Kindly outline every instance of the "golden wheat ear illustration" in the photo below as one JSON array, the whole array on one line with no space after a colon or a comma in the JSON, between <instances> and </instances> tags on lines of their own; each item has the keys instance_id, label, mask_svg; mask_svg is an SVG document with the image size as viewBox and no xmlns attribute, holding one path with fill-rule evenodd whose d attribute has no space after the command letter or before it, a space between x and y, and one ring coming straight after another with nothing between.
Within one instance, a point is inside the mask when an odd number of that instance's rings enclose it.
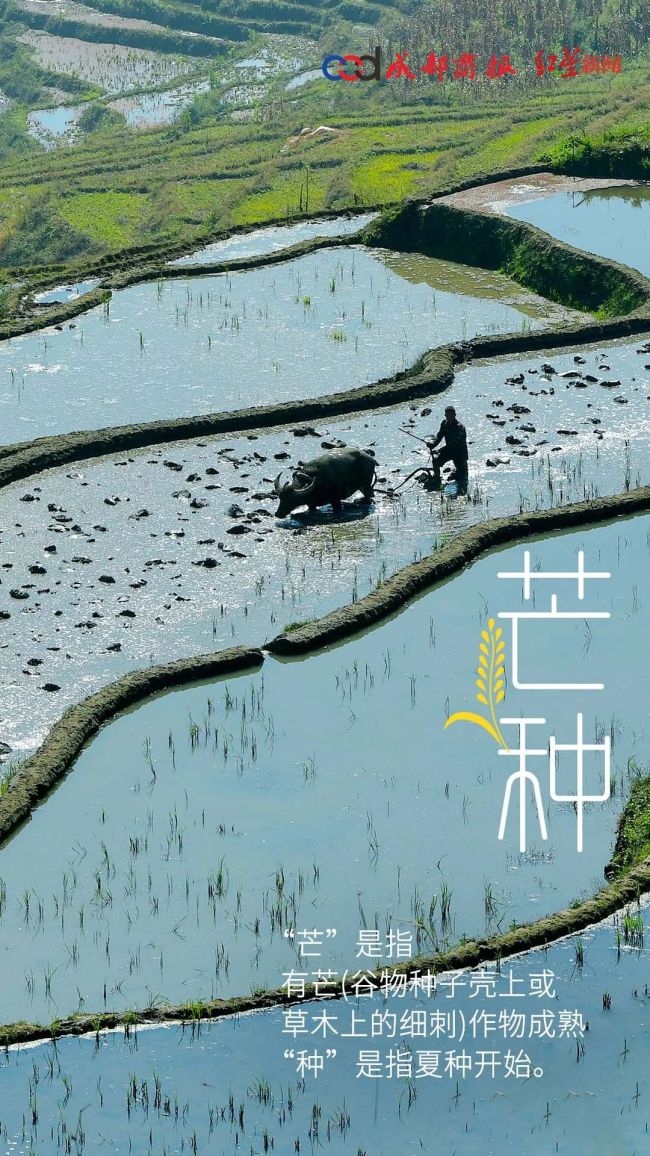
<instances>
[{"instance_id":1,"label":"golden wheat ear illustration","mask_svg":"<svg viewBox=\"0 0 650 1156\"><path fill-rule=\"evenodd\" d=\"M502 629L496 626L494 618L489 618L486 629L482 629L476 675L477 701L488 708L490 719L471 711L456 712L447 719L443 729L459 721L465 721L481 727L488 732L501 748L509 749L500 728L496 716L496 706L502 702L505 697L505 644L502 638Z\"/></svg>"}]
</instances>

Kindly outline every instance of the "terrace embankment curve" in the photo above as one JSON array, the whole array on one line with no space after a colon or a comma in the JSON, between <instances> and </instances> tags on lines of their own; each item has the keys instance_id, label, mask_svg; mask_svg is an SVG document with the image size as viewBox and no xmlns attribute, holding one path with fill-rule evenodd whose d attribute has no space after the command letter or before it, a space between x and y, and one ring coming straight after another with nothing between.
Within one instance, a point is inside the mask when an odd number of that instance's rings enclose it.
<instances>
[{"instance_id":1,"label":"terrace embankment curve","mask_svg":"<svg viewBox=\"0 0 650 1156\"><path fill-rule=\"evenodd\" d=\"M266 647L271 653L283 655L312 653L331 643L385 619L425 589L457 573L476 558L509 543L547 533L628 516L650 508L650 486L626 494L579 503L559 509L494 520L464 532L427 559L405 568L360 602L276 638ZM256 668L265 660L261 648L237 648L128 674L70 709L55 725L38 752L25 762L0 799L0 838L7 838L29 815L38 801L67 773L85 743L114 716L150 696L180 684ZM621 816L613 861L605 869L610 881L591 899L526 925L513 927L506 933L465 942L445 953L418 957L392 969L403 974L419 970L438 972L468 967L520 953L577 932L615 912L650 889L650 858L635 862L634 834L638 827L639 798L634 795ZM246 997L163 1007L153 1006L131 1013L78 1014L49 1027L22 1023L0 1027L0 1044L23 1042L65 1033L76 1034L129 1023L221 1016L287 1002L286 992L274 989ZM332 995L341 994L341 984L333 983ZM313 998L316 993L309 988L305 998Z\"/></svg>"},{"instance_id":2,"label":"terrace embankment curve","mask_svg":"<svg viewBox=\"0 0 650 1156\"><path fill-rule=\"evenodd\" d=\"M203 679L219 677L254 669L263 663L263 653L254 647L234 647L212 654L204 654L128 673L70 708L51 729L45 741L35 754L23 762L4 794L0 795L0 840L4 840L29 816L40 799L49 792L67 772L86 742L94 736L102 726L123 711L162 691Z\"/></svg>"},{"instance_id":3,"label":"terrace embankment curve","mask_svg":"<svg viewBox=\"0 0 650 1156\"><path fill-rule=\"evenodd\" d=\"M427 350L410 368L368 385L318 397L197 416L191 416L56 435L0 448L0 488L52 467L148 445L315 420L383 407L444 391L453 381L455 367L477 359L501 358L509 354L593 343L650 331L650 280L633 269L573 248L526 223L435 202L412 201L381 216L359 233L337 239L317 238L274 253L223 263L183 267L182 277L240 271L293 260L333 244L355 244L417 252L479 267L501 270L527 288L560 303L593 314L583 322L552 327L541 331L484 336ZM0 340L65 321L108 300L111 291L139 282L180 277L178 268L165 265L142 265L117 274L85 296L32 317L6 322L0 329Z\"/></svg>"},{"instance_id":4,"label":"terrace embankment curve","mask_svg":"<svg viewBox=\"0 0 650 1156\"><path fill-rule=\"evenodd\" d=\"M258 222L241 224L229 229L202 228L179 239L148 242L130 246L96 257L78 259L68 263L57 263L46 266L18 266L13 272L27 281L32 288L48 288L62 279L81 280L91 276L98 277L128 270L140 264L156 266L225 239L244 236L261 228L299 224L307 220L331 220L343 217L352 218L385 211L384 202L320 210L316 216L296 215L288 218L286 214L268 218L262 224ZM513 166L493 171L479 171L463 179L441 187L425 198L408 198L419 203L438 201L449 196L501 182L548 173L558 176L594 178L606 182L647 179L647 169L642 159L636 163L633 157L613 150L607 158L595 156L567 164L542 163Z\"/></svg>"},{"instance_id":5,"label":"terrace embankment curve","mask_svg":"<svg viewBox=\"0 0 650 1156\"><path fill-rule=\"evenodd\" d=\"M343 216L351 218L384 211L383 202L373 205L319 210L317 216L298 216L289 218L285 215L269 218L263 223L246 223L227 230L210 228L201 229L178 240L149 242L131 246L93 258L80 258L67 263L55 263L45 266L17 266L11 272L23 287L28 286L30 290L52 287L63 279L78 281L91 277L107 277L112 273L124 272L141 265L158 267L165 263L211 244L234 237L242 237L262 227L284 226L302 223L306 220L332 220ZM436 194L437 198L464 191L500 180L514 179L548 171L549 165L538 164L501 170L497 173L478 173L471 177L442 188ZM15 301L23 294L16 291Z\"/></svg>"},{"instance_id":6,"label":"terrace embankment curve","mask_svg":"<svg viewBox=\"0 0 650 1156\"><path fill-rule=\"evenodd\" d=\"M428 203L411 202L396 210L387 212L366 227L359 236L369 245L379 245L403 251L417 251L426 255L489 269L499 269L526 287L552 300L605 317L635 316L648 313L648 281L641 273L603 257L598 257L595 264L593 255L566 245L534 226L520 227L523 222L493 214L433 201Z\"/></svg>"}]
</instances>

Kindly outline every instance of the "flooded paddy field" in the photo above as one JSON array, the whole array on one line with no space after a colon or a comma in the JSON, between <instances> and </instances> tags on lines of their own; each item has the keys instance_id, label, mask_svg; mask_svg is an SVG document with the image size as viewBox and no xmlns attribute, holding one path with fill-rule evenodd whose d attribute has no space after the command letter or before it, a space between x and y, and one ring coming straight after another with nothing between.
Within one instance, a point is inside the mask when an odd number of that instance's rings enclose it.
<instances>
[{"instance_id":1,"label":"flooded paddy field","mask_svg":"<svg viewBox=\"0 0 650 1156\"><path fill-rule=\"evenodd\" d=\"M101 1146L144 1153L212 1152L221 1156L262 1151L348 1153L388 1156L430 1150L431 1136L444 1131L444 1152L481 1156L526 1152L527 1156L573 1153L578 1135L581 1152L642 1153L647 1147L650 1049L647 951L624 940L625 913L588 931L581 936L503 963L495 981L467 971L450 999L449 977L443 977L436 995L421 990L398 997L315 1002L302 1008L309 1031L326 1016L332 1024L313 1035L291 1037L280 1009L217 1022L106 1034L8 1051L1 1062L2 1137L7 1153L50 1153L82 1133L88 1150ZM501 1028L463 1044L450 1032L462 1013L482 1026L492 1014ZM363 1018L395 1016L399 1026L394 1039L384 1018L384 1034L348 1037L354 1011L360 1033ZM299 1076L295 1057L301 1050L323 1054L323 1071ZM523 1061L518 1076L505 1074L504 1052L516 1056L522 1051L539 1074L526 1079ZM379 1051L381 1076L361 1076L360 1052ZM465 1075L448 1068L447 1054L467 1053L474 1064ZM507 1038L506 1016L524 1016L524 1038ZM587 1031L573 1033L570 1014L560 1035L559 1012L578 1012ZM488 1054L481 1073L478 1051L496 1051L500 1065L492 1071ZM423 1015L427 1036L407 1034ZM389 1053L403 1057L389 1076Z\"/></svg>"},{"instance_id":2,"label":"flooded paddy field","mask_svg":"<svg viewBox=\"0 0 650 1156\"><path fill-rule=\"evenodd\" d=\"M239 259L278 251L293 245L322 236L341 236L359 231L377 217L377 212L345 217L314 219L292 225L267 226L231 236L209 244L167 263L173 266L182 266Z\"/></svg>"},{"instance_id":3,"label":"flooded paddy field","mask_svg":"<svg viewBox=\"0 0 650 1156\"><path fill-rule=\"evenodd\" d=\"M56 147L58 143L70 141L77 135L77 124L86 106L82 104L78 104L37 110L29 113L27 119L29 130L32 136L48 149Z\"/></svg>"},{"instance_id":4,"label":"flooded paddy field","mask_svg":"<svg viewBox=\"0 0 650 1156\"><path fill-rule=\"evenodd\" d=\"M35 49L40 63L60 73L76 75L118 99L108 102L108 107L124 116L127 126L135 131L146 131L172 124L193 100L211 88L210 76L201 75L198 79L173 86L174 79L193 73L206 73L206 60L128 47L112 43L97 43L31 30L21 38ZM223 88L223 104L247 106L268 93L268 85L282 76L293 77L287 84L287 89L299 86L312 78L312 72L295 72L305 67L317 51L317 45L301 36L261 35L259 55L237 60L216 55L211 62L215 84ZM47 149L73 144L78 137L77 122L87 105L67 103L66 107L35 110L27 115L30 133ZM158 26L147 21L121 17L76 4L53 4L52 0L24 0L24 6L38 12L55 10L57 14L81 19L87 23L145 31L158 30ZM215 39L215 50L224 42Z\"/></svg>"},{"instance_id":5,"label":"flooded paddy field","mask_svg":"<svg viewBox=\"0 0 650 1156\"><path fill-rule=\"evenodd\" d=\"M574 805L548 801L548 758L536 764L542 785L546 831L529 805L526 852L520 854L517 803L511 802L504 841L497 840L507 773L493 740L465 722L443 729L450 713L475 708L475 665L487 619L521 607L521 583L497 575L522 569L522 546L489 555L373 631L309 659L284 663L270 658L259 673L207 683L159 696L105 726L64 780L1 851L3 981L0 1022L23 1016L41 1023L80 1010L145 1006L155 994L172 1002L230 996L277 984L278 972L295 965L296 949L284 929L320 925L339 929L328 947L329 967L350 968L357 929L412 925L419 951L432 951L548 914L594 893L611 854L616 820L647 751L648 673L636 640L647 630L650 608L643 581L650 554L650 516L640 517L529 544L532 571L574 571L581 549L588 569L612 575L588 584L588 606L578 600L575 582L561 584L561 610L579 612L575 621L531 623L519 654L525 672L534 653L535 680L556 680L560 652L564 680L605 683L605 691L525 691L512 688L510 629L505 629L508 689L500 717L533 715L548 722L533 737L575 743L577 711L584 715L585 742L611 741L613 790L609 801L584 807L584 849L579 853ZM585 782L594 797L604 790L604 762L595 754L585 762ZM576 778L575 764L560 757L560 793L567 794ZM518 739L503 722L505 740L514 750ZM537 590L535 609L548 609L548 598ZM586 621L592 612L612 615L609 620Z\"/></svg>"},{"instance_id":6,"label":"flooded paddy field","mask_svg":"<svg viewBox=\"0 0 650 1156\"><path fill-rule=\"evenodd\" d=\"M114 293L112 300L58 329L53 327L0 344L0 418L7 443L52 433L199 414L283 400L311 397L368 383L407 368L429 347L479 334L530 330L574 315L526 291L502 276L430 259L351 247L332 247L283 264L238 273L138 284Z\"/></svg>"},{"instance_id":7,"label":"flooded paddy field","mask_svg":"<svg viewBox=\"0 0 650 1156\"><path fill-rule=\"evenodd\" d=\"M285 91L292 91L305 85L315 80L323 78L322 68L308 70L293 77L285 84Z\"/></svg>"},{"instance_id":8,"label":"flooded paddy field","mask_svg":"<svg viewBox=\"0 0 650 1156\"><path fill-rule=\"evenodd\" d=\"M172 124L182 110L190 104L196 96L209 90L210 84L208 77L159 91L127 95L108 102L107 107L122 115L130 128L141 130ZM48 149L63 144L73 144L78 135L78 121L88 105L84 103L37 110L28 114L28 122L31 134Z\"/></svg>"},{"instance_id":9,"label":"flooded paddy field","mask_svg":"<svg viewBox=\"0 0 650 1156\"><path fill-rule=\"evenodd\" d=\"M621 262L650 276L650 183L639 183L586 190L568 191L514 205L510 204L504 210L510 216L541 228L567 244Z\"/></svg>"},{"instance_id":10,"label":"flooded paddy field","mask_svg":"<svg viewBox=\"0 0 650 1156\"><path fill-rule=\"evenodd\" d=\"M563 672L605 682L604 692L526 694L511 687L509 628L507 695L499 714L545 716L540 741L575 742L577 710L584 714L587 742L612 742L612 798L584 808L584 850L578 853L575 807L548 801L548 763L538 766L549 838L538 830L530 797L528 851L521 853L514 797L503 842L497 838L509 761L481 729L461 722L443 730L450 713L475 709L477 648L489 617L521 607L521 584L496 575L522 568L524 545L492 553L367 634L304 661L266 660L262 671L164 694L117 718L83 751L69 775L3 848L0 864L1 1020L51 1021L69 1014L197 1000L195 1022L7 1051L0 1059L0 1152L48 1152L101 1147L150 1153L304 1151L369 1154L427 1151L443 1113L449 1154L576 1152L576 1136L585 1150L642 1152L646 1141L648 967L644 947L646 913L635 906L595 929L501 966L492 998L467 972L454 997L413 992L372 1005L381 1025L395 1011L400 1025L384 1039L376 1023L359 1044L348 1036L351 1012L370 1017L368 1000L310 1003L308 1015L337 1017L335 1034L288 1032L280 1010L202 1024L198 1000L277 987L285 970L303 967L288 927L336 927L316 967L367 967L356 948L360 930L376 930L384 945L370 966L393 959L384 942L396 926L412 936L414 950L429 952L576 904L599 887L630 786L646 771L648 675L637 640L647 631L650 516L643 515L529 544L533 572L573 570L580 549L588 567L612 576L587 586L587 608L612 617L591 624L571 582L560 585L562 608L581 612L574 622L530 627L536 669L555 677L560 652ZM397 569L481 519L623 491L647 481L650 342L636 341L467 366L437 398L324 423L154 447L42 473L1 493L0 642L5 681L0 725L1 777L71 702L132 667L241 642L262 643L282 628L362 597ZM68 328L13 341L0 350L9 442L45 432L150 418L153 398L175 416L274 398L308 396L385 375L443 339L547 323L549 305L496 277L422 258L338 249L271 270L250 274L132 288ZM381 482L373 503L275 521L275 474L341 443L374 449ZM425 458L414 438L432 433L450 401L467 426L470 445L470 494L460 499L425 491L414 480L394 498L385 493ZM401 1057L387 1088L358 1075L360 1047ZM530 1033L487 1028L496 1005L537 1019ZM475 1041L458 1041L447 1014L483 1015ZM557 1015L581 1013L587 1025L544 1035L541 1012ZM298 1070L297 1055L332 1048L317 1079ZM533 1074L507 1077L504 1052L529 1054ZM553 971L555 994L531 995L531 976ZM471 1069L449 1067L448 1049L473 1052ZM409 1030L409 1015L425 1011L426 1039ZM589 787L602 791L602 765L588 761ZM561 758L562 783L575 788L576 765ZM251 242L276 247L280 229ZM513 974L528 994L512 999ZM543 584L534 607L548 606Z\"/></svg>"},{"instance_id":11,"label":"flooded paddy field","mask_svg":"<svg viewBox=\"0 0 650 1156\"><path fill-rule=\"evenodd\" d=\"M34 294L34 300L36 304L46 305L56 303L64 303L75 299L97 288L99 284L99 280L95 279L87 279L79 282L72 282L65 285L62 285Z\"/></svg>"},{"instance_id":12,"label":"flooded paddy field","mask_svg":"<svg viewBox=\"0 0 650 1156\"><path fill-rule=\"evenodd\" d=\"M108 93L117 95L131 90L161 85L197 70L196 59L125 46L84 41L71 37L56 36L43 31L29 30L17 39L35 50L37 61L42 67L61 74L74 76L100 88Z\"/></svg>"},{"instance_id":13,"label":"flooded paddy field","mask_svg":"<svg viewBox=\"0 0 650 1156\"><path fill-rule=\"evenodd\" d=\"M176 120L182 110L190 104L196 96L209 91L210 82L208 77L161 91L121 97L109 103L108 107L124 116L128 127L138 130L144 130L171 124Z\"/></svg>"},{"instance_id":14,"label":"flooded paddy field","mask_svg":"<svg viewBox=\"0 0 650 1156\"><path fill-rule=\"evenodd\" d=\"M412 404L308 426L289 428L154 447L45 472L1 492L0 643L4 675L1 739L19 753L34 747L65 707L128 669L239 643L261 643L290 622L310 620L369 592L384 578L477 520L564 504L648 483L650 373L643 344L625 342L617 345L468 366L442 395ZM339 517L327 508L276 522L275 476L339 443L374 449L379 464L380 490L394 487L427 457L404 429L422 438L435 431L449 401L467 426L470 445L469 497L453 499L425 491L413 479L392 498L378 491L371 506L350 502ZM587 376L621 380L612 389L585 380Z\"/></svg>"}]
</instances>

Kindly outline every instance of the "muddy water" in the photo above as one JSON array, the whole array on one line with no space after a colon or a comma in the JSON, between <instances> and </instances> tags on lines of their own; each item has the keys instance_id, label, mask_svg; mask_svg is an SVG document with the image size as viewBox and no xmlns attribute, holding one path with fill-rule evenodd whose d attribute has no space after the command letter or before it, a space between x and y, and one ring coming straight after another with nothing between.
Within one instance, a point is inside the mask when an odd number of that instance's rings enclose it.
<instances>
[{"instance_id":1,"label":"muddy water","mask_svg":"<svg viewBox=\"0 0 650 1156\"><path fill-rule=\"evenodd\" d=\"M640 183L633 186L610 187L583 192L568 192L509 207L504 210L511 216L539 227L574 247L619 261L650 275L650 183Z\"/></svg>"},{"instance_id":2,"label":"muddy water","mask_svg":"<svg viewBox=\"0 0 650 1156\"><path fill-rule=\"evenodd\" d=\"M331 248L282 265L229 275L138 284L115 294L109 305L100 306L57 331L53 328L0 344L0 416L6 442L52 433L210 412L279 400L309 397L369 382L409 367L424 350L445 341L544 324L543 316L532 320L517 305L503 304L497 285L486 291L482 274L463 273L464 291L453 292L421 282L413 284L365 249ZM547 304L549 316L557 317L557 308Z\"/></svg>"},{"instance_id":3,"label":"muddy water","mask_svg":"<svg viewBox=\"0 0 650 1156\"><path fill-rule=\"evenodd\" d=\"M585 965L577 969L575 939L506 963L496 983L467 972L451 998L449 985L433 997L426 994L338 1003L316 1003L304 1008L308 1030L329 1015L333 1034L291 1038L280 1010L200 1026L200 1032L173 1026L137 1032L137 1045L120 1034L59 1041L55 1053L50 1045L8 1052L0 1076L3 1098L3 1138L8 1152L50 1152L50 1124L59 1133L75 1134L81 1109L87 1147L110 1140L115 1151L159 1152L189 1149L193 1136L199 1150L231 1154L268 1145L276 1151L310 1151L315 1131L324 1152L371 1152L380 1156L430 1150L430 1135L437 1134L437 1152L481 1156L525 1152L530 1156L547 1156L549 1152L640 1153L646 1150L650 1034L648 1030L648 953L617 947L617 930L609 922L582 935ZM399 1024L413 1025L409 1012L425 1013L425 1037L401 1035L400 1051L412 1049L412 1095L405 1081L409 1063L389 1077L387 1054L397 1049L399 1040L388 1038L390 1019L384 1020L384 1034L370 1037L371 1012L396 1016ZM450 1029L453 1011L478 1025L499 1023L500 1013L525 1015L524 1038L507 1038L505 1029L462 1042L443 1031L433 1036L434 1018ZM297 1075L295 1057L300 1050L324 1053L329 1046L337 1051L317 1077ZM527 1078L505 1075L504 1053L523 1051L543 1074ZM559 1012L575 1010L589 1028L582 1036L559 1035ZM380 1051L380 1078L358 1077L360 1050ZM468 1052L473 1066L465 1076L446 1072L447 1052ZM438 1074L423 1076L419 1051L440 1052ZM497 1051L502 1066L479 1074L478 1050ZM532 1021L541 1026L544 1015L554 1036L528 1035ZM341 1031L350 1032L352 1011L357 1015L357 1038L342 1038ZM30 1091L33 1086L38 1118L32 1129ZM539 982L550 985L542 997L530 994ZM129 1084L136 1080L137 1101L129 1101ZM603 1010L604 993L611 995L611 1008ZM293 1047L294 1060L283 1057Z\"/></svg>"},{"instance_id":4,"label":"muddy water","mask_svg":"<svg viewBox=\"0 0 650 1156\"><path fill-rule=\"evenodd\" d=\"M430 286L434 291L479 296L488 301L498 300L504 305L521 310L529 320L521 323L522 328L532 327L534 320L538 323L544 320L550 324L554 316L559 323L568 319L579 320L584 316L578 312L562 307L524 289L515 282L497 272L452 263L431 258L421 254L404 254L388 251L382 254L382 260L389 269L414 286Z\"/></svg>"},{"instance_id":5,"label":"muddy water","mask_svg":"<svg viewBox=\"0 0 650 1156\"><path fill-rule=\"evenodd\" d=\"M263 227L247 233L226 238L203 247L185 256L169 262L170 265L180 266L236 259L278 251L289 246L320 236L340 236L359 231L379 214L375 213L367 213L351 217L341 217L330 219L313 220L293 225Z\"/></svg>"},{"instance_id":6,"label":"muddy water","mask_svg":"<svg viewBox=\"0 0 650 1156\"><path fill-rule=\"evenodd\" d=\"M578 601L574 582L560 582L560 610L577 612L576 621L529 623L519 651L524 678L534 668L536 681L558 681L558 655L562 654L562 682L605 682L604 692L508 691L500 716L546 719L533 735L544 750L550 733L561 743L575 742L577 711L583 712L586 742L612 735L613 799L585 808L583 852L578 853L576 815L570 803L549 803L547 755L537 759L548 839L529 801L526 853L520 854L518 812L512 802L504 841L497 839L505 782L510 771L483 729L460 722L443 731L449 712L483 709L475 701L475 667L486 616L521 608L521 583L496 575L521 570L523 551L518 547L484 559L365 637L298 663L267 662L261 673L163 695L104 728L64 782L0 854L0 871L6 891L3 923L4 983L0 998L0 1022L15 1018L19 1007L38 1021L61 1017L78 1006L128 1008L146 1003L150 987L172 1000L242 993L256 986L273 986L294 955L283 928L319 922L339 929L329 955L338 970L350 965L349 944L358 926L378 927L428 918L419 946L424 950L544 915L592 892L610 855L617 815L626 798L634 762L644 762L649 678L635 642L648 628L650 604L644 593L650 546L650 516L536 543L531 546L532 570L573 571L581 548L589 570L611 572L611 579L588 583L587 604ZM591 755L584 767L588 793L598 796L604 783L602 755ZM576 766L561 756L558 792L570 795ZM535 609L547 609L550 588L541 583L536 592ZM516 730L504 724L505 741L516 748ZM592 610L612 618L585 621Z\"/></svg>"},{"instance_id":7,"label":"muddy water","mask_svg":"<svg viewBox=\"0 0 650 1156\"><path fill-rule=\"evenodd\" d=\"M19 752L34 747L66 706L128 669L242 642L260 643L291 621L311 619L368 592L386 576L476 520L560 504L647 483L649 377L641 344L585 350L585 364L576 364L572 353L467 367L443 396L386 411L317 424L306 437L296 437L291 429L170 445L51 471L8 488L0 497L2 553L0 607L9 617L2 622L3 704L0 738ZM396 501L379 492L370 508L351 505L337 519L328 509L276 523L275 475L339 442L373 448L380 466L381 489L394 486L424 460L418 445L401 427L421 437L436 429L450 399L467 425L470 444L470 499L444 500L409 482ZM622 386L610 388L559 375L578 371L597 378L620 379ZM558 371L550 376L540 372L546 363Z\"/></svg>"}]
</instances>

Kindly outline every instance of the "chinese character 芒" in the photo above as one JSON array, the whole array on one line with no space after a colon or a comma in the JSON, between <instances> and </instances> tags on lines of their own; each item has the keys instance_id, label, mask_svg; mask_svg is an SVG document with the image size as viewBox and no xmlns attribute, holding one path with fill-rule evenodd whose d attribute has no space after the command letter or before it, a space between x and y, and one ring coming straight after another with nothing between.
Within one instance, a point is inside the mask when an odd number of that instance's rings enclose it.
<instances>
[{"instance_id":1,"label":"chinese character \u8292","mask_svg":"<svg viewBox=\"0 0 650 1156\"><path fill-rule=\"evenodd\" d=\"M295 937L299 951L300 957L315 957L321 954L319 947L322 946L323 932L314 928L295 932Z\"/></svg>"},{"instance_id":2,"label":"chinese character \u8292","mask_svg":"<svg viewBox=\"0 0 650 1156\"><path fill-rule=\"evenodd\" d=\"M604 684L598 683L538 682L521 682L519 671L519 620L527 620L608 619L612 616L606 611L559 611L557 607L557 594L551 594L551 609L547 611L527 611L499 612L498 618L511 618L512 628L512 683L514 688L525 690L604 690ZM585 581L595 579L606 579L612 576L609 572L586 572L584 565L584 551L578 551L578 566L576 572L544 572L532 571L530 565L530 551L524 551L524 570L520 572L498 572L498 579L523 578L523 596L525 601L530 601L533 582L544 580L577 579L579 601L584 599Z\"/></svg>"}]
</instances>

